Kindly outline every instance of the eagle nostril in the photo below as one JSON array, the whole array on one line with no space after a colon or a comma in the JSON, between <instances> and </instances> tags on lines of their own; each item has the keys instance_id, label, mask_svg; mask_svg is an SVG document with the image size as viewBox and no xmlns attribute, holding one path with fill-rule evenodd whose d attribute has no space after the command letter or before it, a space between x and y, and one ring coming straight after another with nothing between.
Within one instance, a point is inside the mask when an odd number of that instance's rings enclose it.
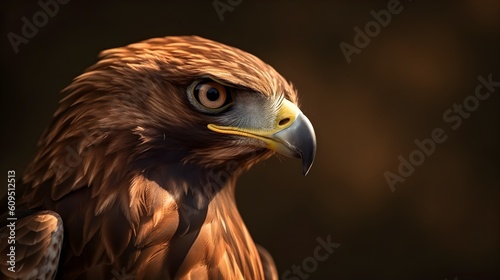
<instances>
[{"instance_id":1,"label":"eagle nostril","mask_svg":"<svg viewBox=\"0 0 500 280\"><path fill-rule=\"evenodd\" d=\"M285 118L281 120L280 120L278 124L280 125L278 126L283 126L287 124L288 122L289 124L290 118Z\"/></svg>"}]
</instances>

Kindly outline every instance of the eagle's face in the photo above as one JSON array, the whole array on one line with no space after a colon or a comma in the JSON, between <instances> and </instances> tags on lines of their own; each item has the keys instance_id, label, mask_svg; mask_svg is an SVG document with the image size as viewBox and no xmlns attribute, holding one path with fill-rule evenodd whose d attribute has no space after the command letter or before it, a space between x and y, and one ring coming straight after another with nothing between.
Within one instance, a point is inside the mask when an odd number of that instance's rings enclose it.
<instances>
[{"instance_id":1,"label":"eagle's face","mask_svg":"<svg viewBox=\"0 0 500 280\"><path fill-rule=\"evenodd\" d=\"M133 151L134 160L141 168L151 164L175 162L198 165L213 169L223 168L228 162L237 161L238 170L245 170L256 162L277 152L285 156L302 158L304 175L308 172L313 161L316 147L314 130L311 124L297 106L297 97L295 89L271 67L252 55L237 49L198 37L189 36L154 39L120 48L104 51L101 55L101 61L75 80L66 90L70 94L61 102L69 108L84 102L94 102L86 111L71 110L72 117L67 117L73 128L80 122L90 130L96 130L102 135L97 137L112 137L119 134L124 135L116 145L116 149L129 149ZM132 131L136 138L124 136ZM95 87L90 93L89 87ZM67 112L61 111L62 117Z\"/></svg>"}]
</instances>

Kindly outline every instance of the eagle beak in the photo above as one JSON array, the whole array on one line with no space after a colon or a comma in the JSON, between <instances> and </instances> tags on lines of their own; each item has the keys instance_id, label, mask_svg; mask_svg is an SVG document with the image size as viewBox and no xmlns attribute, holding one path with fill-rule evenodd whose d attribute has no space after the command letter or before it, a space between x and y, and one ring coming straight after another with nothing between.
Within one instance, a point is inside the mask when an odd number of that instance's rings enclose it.
<instances>
[{"instance_id":1,"label":"eagle beak","mask_svg":"<svg viewBox=\"0 0 500 280\"><path fill-rule=\"evenodd\" d=\"M316 138L313 126L307 117L299 110L299 113L291 124L291 125L273 134L270 138L269 148L283 155L294 158L301 158L302 162L302 169L303 175L307 175L307 174L312 166L315 156L316 150Z\"/></svg>"},{"instance_id":2,"label":"eagle beak","mask_svg":"<svg viewBox=\"0 0 500 280\"><path fill-rule=\"evenodd\" d=\"M295 158L301 158L302 162L302 169L303 175L307 175L314 161L316 150L316 138L313 126L309 120L296 105L289 101L284 99L282 104L278 112L272 129L257 129L220 126L212 124L207 125L210 130L220 133L244 136L258 139L264 141L267 148L285 156Z\"/></svg>"}]
</instances>

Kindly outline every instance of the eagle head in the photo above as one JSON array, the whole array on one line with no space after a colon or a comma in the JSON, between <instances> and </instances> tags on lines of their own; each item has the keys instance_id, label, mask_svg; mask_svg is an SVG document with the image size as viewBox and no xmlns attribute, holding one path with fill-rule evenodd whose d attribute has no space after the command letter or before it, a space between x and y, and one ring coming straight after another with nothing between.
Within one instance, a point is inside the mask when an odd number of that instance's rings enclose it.
<instances>
[{"instance_id":1,"label":"eagle head","mask_svg":"<svg viewBox=\"0 0 500 280\"><path fill-rule=\"evenodd\" d=\"M316 141L313 126L297 105L297 91L277 71L254 56L236 48L196 36L181 36L151 39L119 48L103 51L100 55L100 61L91 67L64 90L66 94L54 116L54 123L38 144L43 148L31 165L46 170L42 176L36 171L37 178L26 177L37 185L51 177L56 185L72 176L74 185L88 182L102 165L97 158L107 159L118 166L126 164L134 168L144 169L159 164L182 163L186 166L197 166L205 169L220 170L227 167L228 162L234 166L233 170L236 175L261 160L269 157L275 152L288 157L301 158L303 174L307 174L313 162L316 149ZM119 158L121 164L110 158L119 154L127 155ZM103 151L92 156L87 155L91 149ZM74 154L76 159L67 159Z\"/></svg>"},{"instance_id":2,"label":"eagle head","mask_svg":"<svg viewBox=\"0 0 500 280\"><path fill-rule=\"evenodd\" d=\"M253 55L232 47L196 36L153 39L121 48L104 51L101 55L101 61L86 74L76 80L77 85L81 84L80 79L89 80L90 73L104 71L103 76L91 75L106 90L109 100L105 118L101 115L97 119L104 130L117 129L135 132L139 137L140 143L134 146L139 156L146 158L160 157L160 160L197 164L210 168L218 169L232 160L237 160L243 170L259 160L268 157L274 152L291 157L302 158L304 175L308 172L313 162L316 148L314 131L310 122L297 106L297 93L293 86L272 68Z\"/></svg>"}]
</instances>

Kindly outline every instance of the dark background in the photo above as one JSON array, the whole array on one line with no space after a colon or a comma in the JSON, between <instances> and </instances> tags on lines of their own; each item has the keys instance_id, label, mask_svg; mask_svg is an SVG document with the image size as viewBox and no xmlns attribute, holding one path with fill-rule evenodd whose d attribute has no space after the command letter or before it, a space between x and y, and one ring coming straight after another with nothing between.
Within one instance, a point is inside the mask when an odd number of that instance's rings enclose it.
<instances>
[{"instance_id":1,"label":"dark background","mask_svg":"<svg viewBox=\"0 0 500 280\"><path fill-rule=\"evenodd\" d=\"M9 31L21 35L22 16L32 20L33 14L41 9L36 1L1 1L1 74L2 102L1 173L14 168L19 175L36 151L36 142L50 121L60 96L59 92L96 60L99 51L153 37L196 34L238 47L256 55L273 66L299 89L302 109L314 124L318 139L318 151L315 164L307 178L301 175L299 161L273 159L257 166L240 178L236 194L240 210L254 239L273 254L280 274L312 256L320 238L341 244L326 261L320 262L307 279L500 279L500 209L499 171L500 87L454 131L443 119L444 112L474 93L480 75L500 82L500 3L494 0L430 1L401 1L402 12L392 15L391 21L348 63L339 47L342 41L352 45L356 26L363 29L373 18L369 11L386 9L389 1L244 1L225 14L222 22L211 1L128 1L97 3L80 0L74 0L60 6L58 13L15 53L7 37ZM397 173L399 154L406 158L416 147L413 140L429 138L434 128L442 128L448 137L403 183L397 183L393 193L384 177L386 171Z\"/></svg>"}]
</instances>

